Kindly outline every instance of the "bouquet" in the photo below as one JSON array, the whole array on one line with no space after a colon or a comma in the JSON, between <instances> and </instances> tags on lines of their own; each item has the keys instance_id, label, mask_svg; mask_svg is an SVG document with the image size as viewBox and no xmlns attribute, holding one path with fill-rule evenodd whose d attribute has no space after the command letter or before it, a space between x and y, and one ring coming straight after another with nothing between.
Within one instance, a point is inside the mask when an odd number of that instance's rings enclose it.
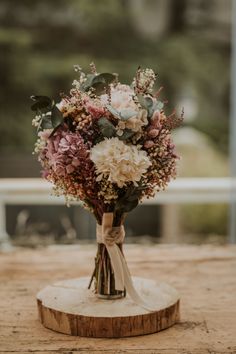
<instances>
[{"instance_id":1,"label":"bouquet","mask_svg":"<svg viewBox=\"0 0 236 354\"><path fill-rule=\"evenodd\" d=\"M159 191L165 189L169 181L176 176L176 163L178 158L171 136L171 131L182 122L183 114L177 118L174 111L169 115L164 114L165 103L159 99L161 88L154 93L154 87L156 75L152 69L138 69L130 85L120 83L117 74L105 73L98 73L94 64L91 63L91 73L85 74L79 66L74 66L78 77L73 81L69 96L61 94L61 101L57 103L45 96L31 96L34 102L31 108L36 114L32 124L37 128L38 138L35 145L35 152L43 168L43 177L54 185L54 192L58 195L64 195L67 202L76 201L82 202L84 207L93 213L97 221L97 230L98 250L95 262L95 267L90 284L94 279L96 293L103 297L118 297L125 296L126 291L136 296L123 255L122 246L124 235L123 221L127 213L136 207L143 199L152 197Z\"/></svg>"}]
</instances>

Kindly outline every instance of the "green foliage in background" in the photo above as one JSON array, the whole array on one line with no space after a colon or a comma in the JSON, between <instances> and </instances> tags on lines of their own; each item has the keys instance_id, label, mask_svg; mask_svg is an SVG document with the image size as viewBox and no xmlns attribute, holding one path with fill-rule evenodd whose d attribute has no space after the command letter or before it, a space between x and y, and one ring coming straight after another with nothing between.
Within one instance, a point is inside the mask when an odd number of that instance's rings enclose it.
<instances>
[{"instance_id":1,"label":"green foliage in background","mask_svg":"<svg viewBox=\"0 0 236 354\"><path fill-rule=\"evenodd\" d=\"M227 229L228 221L228 206L224 204L206 204L204 205L194 205L182 206L180 210L181 224L185 234L196 235L202 235L203 238L210 234L210 235L215 236L221 236L229 234Z\"/></svg>"},{"instance_id":2,"label":"green foliage in background","mask_svg":"<svg viewBox=\"0 0 236 354\"><path fill-rule=\"evenodd\" d=\"M229 44L216 42L201 32L191 32L186 21L182 22L184 17L174 18L165 34L158 39L149 38L138 31L129 1L115 0L66 0L53 1L37 0L32 1L26 0L2 0L0 15L0 71L1 85L0 103L1 107L0 118L1 135L0 146L1 151L31 150L35 139L31 123L32 114L29 109L29 96L43 93L58 100L58 91L67 92L74 77L73 64L79 64L86 69L91 61L95 61L97 67L100 72L120 72L122 80L129 82L138 65L154 68L159 75L159 84L165 86L163 98L168 97L171 102L170 110L178 103L182 91L189 85L194 88L199 106L198 117L192 124L198 129L207 133L218 148L226 152L228 143L228 104L229 82ZM173 5L170 10L174 14L176 2L172 1Z\"/></svg>"}]
</instances>

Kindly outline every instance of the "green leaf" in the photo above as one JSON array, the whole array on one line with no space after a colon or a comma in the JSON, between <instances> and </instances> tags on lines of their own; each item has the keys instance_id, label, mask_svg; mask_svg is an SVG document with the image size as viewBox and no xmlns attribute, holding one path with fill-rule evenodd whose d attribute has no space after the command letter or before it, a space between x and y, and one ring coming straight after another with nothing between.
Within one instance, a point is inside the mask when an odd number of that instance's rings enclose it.
<instances>
[{"instance_id":1,"label":"green leaf","mask_svg":"<svg viewBox=\"0 0 236 354\"><path fill-rule=\"evenodd\" d=\"M38 95L33 95L29 97L34 101L47 101L49 103L53 102L52 101L48 96Z\"/></svg>"},{"instance_id":2,"label":"green leaf","mask_svg":"<svg viewBox=\"0 0 236 354\"><path fill-rule=\"evenodd\" d=\"M131 211L133 209L137 206L139 202L139 198L141 193L141 189L139 187L131 186L131 187L127 189L126 193L120 198L118 200L115 206L115 210L118 210L122 212L122 213Z\"/></svg>"},{"instance_id":3,"label":"green leaf","mask_svg":"<svg viewBox=\"0 0 236 354\"><path fill-rule=\"evenodd\" d=\"M126 121L127 120L137 115L137 112L131 109L124 109L120 111L120 115L121 119Z\"/></svg>"},{"instance_id":4,"label":"green leaf","mask_svg":"<svg viewBox=\"0 0 236 354\"><path fill-rule=\"evenodd\" d=\"M100 131L104 137L110 138L116 136L116 129L115 127L107 118L103 117L98 120L98 124Z\"/></svg>"},{"instance_id":5,"label":"green leaf","mask_svg":"<svg viewBox=\"0 0 236 354\"><path fill-rule=\"evenodd\" d=\"M40 111L45 111L45 112L50 110L53 104L53 102L49 97L45 96L34 95L30 97L32 98L31 99L36 102L30 108L34 111L42 110Z\"/></svg>"},{"instance_id":6,"label":"green leaf","mask_svg":"<svg viewBox=\"0 0 236 354\"><path fill-rule=\"evenodd\" d=\"M40 127L42 130L47 129L52 129L53 127L52 123L51 118L50 116L46 116L44 117L43 117L41 122Z\"/></svg>"},{"instance_id":7,"label":"green leaf","mask_svg":"<svg viewBox=\"0 0 236 354\"><path fill-rule=\"evenodd\" d=\"M104 93L109 84L111 84L116 78L116 76L112 74L108 73L104 73L97 75L92 79L91 86L92 87L95 89L95 93L96 95L100 95Z\"/></svg>"},{"instance_id":8,"label":"green leaf","mask_svg":"<svg viewBox=\"0 0 236 354\"><path fill-rule=\"evenodd\" d=\"M153 100L149 97L145 97L139 94L137 96L140 104L142 107L148 111L148 117L151 117L153 115L154 111L153 104Z\"/></svg>"},{"instance_id":9,"label":"green leaf","mask_svg":"<svg viewBox=\"0 0 236 354\"><path fill-rule=\"evenodd\" d=\"M95 83L91 86L94 90L95 95L99 96L100 95L104 94L106 92L105 90L106 86L105 84L101 82L96 82L98 83Z\"/></svg>"},{"instance_id":10,"label":"green leaf","mask_svg":"<svg viewBox=\"0 0 236 354\"><path fill-rule=\"evenodd\" d=\"M122 209L122 212L125 213L129 212L138 206L139 200L137 199L133 201L127 201L129 202L125 203Z\"/></svg>"},{"instance_id":11,"label":"green leaf","mask_svg":"<svg viewBox=\"0 0 236 354\"><path fill-rule=\"evenodd\" d=\"M61 127L61 124L60 124L56 126L51 133L49 137L52 137L57 130Z\"/></svg>"},{"instance_id":12,"label":"green leaf","mask_svg":"<svg viewBox=\"0 0 236 354\"><path fill-rule=\"evenodd\" d=\"M145 97L145 98L147 109L151 108L153 105L153 100L149 97Z\"/></svg>"},{"instance_id":13,"label":"green leaf","mask_svg":"<svg viewBox=\"0 0 236 354\"><path fill-rule=\"evenodd\" d=\"M162 110L164 106L164 103L160 101L157 101L153 106L154 111L157 110Z\"/></svg>"},{"instance_id":14,"label":"green leaf","mask_svg":"<svg viewBox=\"0 0 236 354\"><path fill-rule=\"evenodd\" d=\"M95 94L98 95L102 94L105 90L106 87L116 79L116 76L112 74L108 73L101 73L103 74L96 75L92 74L88 74L87 77L86 81L81 85L81 89L84 91L86 91L92 87L95 89Z\"/></svg>"},{"instance_id":15,"label":"green leaf","mask_svg":"<svg viewBox=\"0 0 236 354\"><path fill-rule=\"evenodd\" d=\"M102 73L94 77L92 81L92 85L93 85L97 83L104 83L107 87L110 84L114 81L115 81L116 77L115 75L108 73Z\"/></svg>"},{"instance_id":16,"label":"green leaf","mask_svg":"<svg viewBox=\"0 0 236 354\"><path fill-rule=\"evenodd\" d=\"M127 191L126 200L129 202L133 201L139 198L140 194L140 189L136 188L138 187L134 187L132 188Z\"/></svg>"},{"instance_id":17,"label":"green leaf","mask_svg":"<svg viewBox=\"0 0 236 354\"><path fill-rule=\"evenodd\" d=\"M121 115L120 115L119 111L118 111L110 105L106 105L106 107L113 116L119 119L121 119Z\"/></svg>"},{"instance_id":18,"label":"green leaf","mask_svg":"<svg viewBox=\"0 0 236 354\"><path fill-rule=\"evenodd\" d=\"M93 80L95 77L95 75L93 74L88 74L87 77L86 81L81 85L81 88L83 91L87 91L92 85Z\"/></svg>"},{"instance_id":19,"label":"green leaf","mask_svg":"<svg viewBox=\"0 0 236 354\"><path fill-rule=\"evenodd\" d=\"M146 102L145 97L139 94L137 94L137 97L139 102L142 107L146 109Z\"/></svg>"},{"instance_id":20,"label":"green leaf","mask_svg":"<svg viewBox=\"0 0 236 354\"><path fill-rule=\"evenodd\" d=\"M164 103L160 101L156 101L158 102L152 104L152 106L148 107L148 117L152 117L152 116L155 111L156 110L160 110L164 107Z\"/></svg>"},{"instance_id":21,"label":"green leaf","mask_svg":"<svg viewBox=\"0 0 236 354\"><path fill-rule=\"evenodd\" d=\"M135 133L135 132L130 129L126 129L128 128L124 129L123 134L122 136L119 136L119 139L123 141L124 140L126 140L132 137Z\"/></svg>"},{"instance_id":22,"label":"green leaf","mask_svg":"<svg viewBox=\"0 0 236 354\"><path fill-rule=\"evenodd\" d=\"M102 134L98 136L94 139L94 145L93 146L99 143L104 140L104 137L102 135Z\"/></svg>"},{"instance_id":23,"label":"green leaf","mask_svg":"<svg viewBox=\"0 0 236 354\"><path fill-rule=\"evenodd\" d=\"M61 124L63 121L63 116L59 109L58 109L56 105L54 105L51 110L51 121L52 125L54 128Z\"/></svg>"},{"instance_id":24,"label":"green leaf","mask_svg":"<svg viewBox=\"0 0 236 354\"><path fill-rule=\"evenodd\" d=\"M117 201L116 205L115 206L115 210L118 210L123 213L126 212L128 212L135 208L138 204L139 203L139 199L136 197L131 200L123 198Z\"/></svg>"}]
</instances>

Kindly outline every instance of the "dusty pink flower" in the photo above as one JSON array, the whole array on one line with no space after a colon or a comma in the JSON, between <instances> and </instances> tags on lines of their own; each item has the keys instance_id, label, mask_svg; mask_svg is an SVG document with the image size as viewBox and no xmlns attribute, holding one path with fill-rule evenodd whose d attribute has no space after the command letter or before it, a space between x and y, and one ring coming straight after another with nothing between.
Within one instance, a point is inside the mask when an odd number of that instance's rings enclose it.
<instances>
[{"instance_id":1,"label":"dusty pink flower","mask_svg":"<svg viewBox=\"0 0 236 354\"><path fill-rule=\"evenodd\" d=\"M89 160L88 148L87 147L79 133L75 132L75 133L61 129L60 129L50 138L49 138L45 147L41 153L42 159L46 158L48 166L59 176L65 177L67 175L80 170L79 166L83 166L80 172L81 173L85 172L84 168L87 160Z\"/></svg>"},{"instance_id":2,"label":"dusty pink flower","mask_svg":"<svg viewBox=\"0 0 236 354\"><path fill-rule=\"evenodd\" d=\"M151 125L152 127L160 129L161 126L160 121L160 114L159 110L156 110L153 114L151 120Z\"/></svg>"},{"instance_id":3,"label":"dusty pink flower","mask_svg":"<svg viewBox=\"0 0 236 354\"><path fill-rule=\"evenodd\" d=\"M93 100L88 99L85 103L85 107L88 113L92 115L93 118L99 118L104 115L105 111L104 107L101 104L98 100Z\"/></svg>"},{"instance_id":4,"label":"dusty pink flower","mask_svg":"<svg viewBox=\"0 0 236 354\"><path fill-rule=\"evenodd\" d=\"M157 129L150 129L148 133L148 135L150 138L154 138L158 136L159 132L159 130Z\"/></svg>"},{"instance_id":5,"label":"dusty pink flower","mask_svg":"<svg viewBox=\"0 0 236 354\"><path fill-rule=\"evenodd\" d=\"M152 140L148 140L144 143L144 147L147 149L148 149L154 146L155 144Z\"/></svg>"}]
</instances>

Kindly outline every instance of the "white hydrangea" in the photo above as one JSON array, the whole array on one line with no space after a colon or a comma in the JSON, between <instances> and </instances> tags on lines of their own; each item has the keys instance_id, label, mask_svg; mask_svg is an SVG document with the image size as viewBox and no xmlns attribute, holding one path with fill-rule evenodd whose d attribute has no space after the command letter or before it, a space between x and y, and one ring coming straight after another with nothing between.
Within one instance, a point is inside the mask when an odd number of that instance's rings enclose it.
<instances>
[{"instance_id":1,"label":"white hydrangea","mask_svg":"<svg viewBox=\"0 0 236 354\"><path fill-rule=\"evenodd\" d=\"M132 182L136 185L151 164L151 162L146 152L140 149L134 145L128 145L123 142L116 137L110 139L106 139L101 142L97 144L91 149L90 156L96 167L97 181L100 181L103 177L108 178L109 182L116 183L121 189L127 182Z\"/></svg>"}]
</instances>

